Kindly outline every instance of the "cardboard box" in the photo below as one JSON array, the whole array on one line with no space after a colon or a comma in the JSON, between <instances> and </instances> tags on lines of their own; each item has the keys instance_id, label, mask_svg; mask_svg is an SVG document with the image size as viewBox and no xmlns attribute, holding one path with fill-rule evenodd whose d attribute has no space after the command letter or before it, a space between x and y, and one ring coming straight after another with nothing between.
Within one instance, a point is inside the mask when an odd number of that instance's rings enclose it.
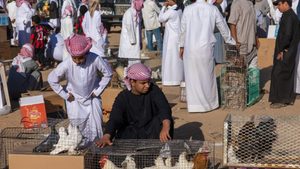
<instances>
[{"instance_id":1,"label":"cardboard box","mask_svg":"<svg viewBox=\"0 0 300 169\"><path fill-rule=\"evenodd\" d=\"M85 169L84 164L84 156L79 156L59 155L50 155L30 154L9 154L9 169Z\"/></svg>"},{"instance_id":2,"label":"cardboard box","mask_svg":"<svg viewBox=\"0 0 300 169\"><path fill-rule=\"evenodd\" d=\"M20 110L22 119L21 121L23 124L25 129L26 128L30 128L43 127L43 128L47 127L47 119L46 112L43 95L41 95L37 96L25 97L20 98Z\"/></svg>"},{"instance_id":3,"label":"cardboard box","mask_svg":"<svg viewBox=\"0 0 300 169\"><path fill-rule=\"evenodd\" d=\"M113 102L114 104L115 99L118 95L123 89L121 88L106 88L102 94L101 96L102 102L102 108L106 111L110 112L112 108Z\"/></svg>"},{"instance_id":4,"label":"cardboard box","mask_svg":"<svg viewBox=\"0 0 300 169\"><path fill-rule=\"evenodd\" d=\"M9 168L12 169L84 169L84 156L78 156L58 155L55 156L51 155L46 155L26 154L9 154Z\"/></svg>"},{"instance_id":5,"label":"cardboard box","mask_svg":"<svg viewBox=\"0 0 300 169\"><path fill-rule=\"evenodd\" d=\"M271 39L261 38L259 39L260 43L260 47L258 51L258 67L261 69L269 67L273 65L273 58L275 46L275 43L276 39Z\"/></svg>"},{"instance_id":6,"label":"cardboard box","mask_svg":"<svg viewBox=\"0 0 300 169\"><path fill-rule=\"evenodd\" d=\"M71 156L66 154L54 155L49 155L49 153L31 153L33 148L37 145L33 144L22 144L24 145L18 147L14 149L13 153L9 154L8 158L9 164L9 169L85 169L84 164L84 152L83 155L74 156Z\"/></svg>"}]
</instances>

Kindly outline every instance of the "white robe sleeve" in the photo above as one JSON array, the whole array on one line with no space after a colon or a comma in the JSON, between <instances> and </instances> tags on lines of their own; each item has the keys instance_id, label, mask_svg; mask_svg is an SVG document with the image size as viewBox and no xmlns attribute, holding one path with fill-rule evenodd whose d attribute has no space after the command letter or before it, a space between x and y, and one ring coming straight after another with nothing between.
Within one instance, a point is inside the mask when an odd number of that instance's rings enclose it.
<instances>
[{"instance_id":1,"label":"white robe sleeve","mask_svg":"<svg viewBox=\"0 0 300 169\"><path fill-rule=\"evenodd\" d=\"M61 97L66 100L67 100L69 96L68 92L66 92L64 88L59 83L64 76L65 78L65 76L67 72L67 66L66 62L69 63L67 59L66 61L61 63L49 74L48 78L48 82L55 93L56 93Z\"/></svg>"},{"instance_id":2,"label":"white robe sleeve","mask_svg":"<svg viewBox=\"0 0 300 169\"><path fill-rule=\"evenodd\" d=\"M186 14L187 16L186 10L184 10L181 21L181 26L180 30L181 28L180 32L181 30L180 37L180 47L184 47L185 37L186 31L186 27L187 23L186 18L187 17Z\"/></svg>"},{"instance_id":3,"label":"white robe sleeve","mask_svg":"<svg viewBox=\"0 0 300 169\"><path fill-rule=\"evenodd\" d=\"M31 19L34 13L34 11L30 9L30 7L25 3L21 4L24 5L24 9L23 7L26 16L24 22L24 24L29 23L27 22L31 21Z\"/></svg>"},{"instance_id":4,"label":"white robe sleeve","mask_svg":"<svg viewBox=\"0 0 300 169\"><path fill-rule=\"evenodd\" d=\"M227 44L228 43L234 45L236 44L235 40L232 38L230 30L227 25L225 20L221 14L215 6L216 23L216 25L221 34Z\"/></svg>"},{"instance_id":5,"label":"white robe sleeve","mask_svg":"<svg viewBox=\"0 0 300 169\"><path fill-rule=\"evenodd\" d=\"M103 74L103 78L102 76L100 83L99 81L99 86L98 88L93 90L93 93L97 96L99 96L104 90L106 86L107 86L111 79L112 75L112 70L109 64L109 63L102 59L104 58L101 57L97 57L96 62L93 64L96 64L97 69Z\"/></svg>"},{"instance_id":6,"label":"white robe sleeve","mask_svg":"<svg viewBox=\"0 0 300 169\"><path fill-rule=\"evenodd\" d=\"M165 6L163 6L163 7L159 14L159 22L163 23L168 21L168 20L170 17L170 12L167 11Z\"/></svg>"}]
</instances>

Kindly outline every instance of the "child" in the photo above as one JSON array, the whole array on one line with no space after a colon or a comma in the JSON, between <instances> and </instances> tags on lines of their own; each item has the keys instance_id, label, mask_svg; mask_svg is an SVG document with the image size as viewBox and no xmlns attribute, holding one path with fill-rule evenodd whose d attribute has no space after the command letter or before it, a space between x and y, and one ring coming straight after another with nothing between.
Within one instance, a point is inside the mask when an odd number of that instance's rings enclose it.
<instances>
[{"instance_id":1,"label":"child","mask_svg":"<svg viewBox=\"0 0 300 169\"><path fill-rule=\"evenodd\" d=\"M31 43L35 48L35 58L34 58L37 62L41 70L42 69L46 69L48 66L48 62L45 56L44 57L45 45L47 41L48 32L47 29L40 25L40 17L37 15L36 15L32 17L32 24L31 33L30 40L31 38Z\"/></svg>"},{"instance_id":2,"label":"child","mask_svg":"<svg viewBox=\"0 0 300 169\"><path fill-rule=\"evenodd\" d=\"M38 70L38 66L36 62L32 59L34 55L34 48L31 44L27 43L22 47L19 54L13 59L12 66L9 72L8 83L8 88L10 96L13 99L17 99L21 96L21 92L22 94L28 90L37 90L41 89L42 85L42 75L40 71Z\"/></svg>"},{"instance_id":3,"label":"child","mask_svg":"<svg viewBox=\"0 0 300 169\"><path fill-rule=\"evenodd\" d=\"M77 21L74 26L75 31L73 32L76 32L78 34L85 35L82 28L82 24L84 17L85 14L88 10L89 9L84 6L82 6L79 10L80 14L78 18L77 17Z\"/></svg>"},{"instance_id":4,"label":"child","mask_svg":"<svg viewBox=\"0 0 300 169\"><path fill-rule=\"evenodd\" d=\"M92 46L91 39L82 35L74 34L65 40L65 45L68 52L71 56L58 65L48 76L48 81L53 90L63 98L66 100L66 104L68 117L72 126L78 126L81 133L85 138L81 145L84 146L88 145L93 142L95 138L101 138L103 134L101 123L102 116L101 101L100 95L103 91L111 79L112 73L111 67L100 57L93 53L89 52ZM64 88L58 83L63 79L67 79L67 86ZM101 79L98 75L98 71L102 73L103 77Z\"/></svg>"}]
</instances>

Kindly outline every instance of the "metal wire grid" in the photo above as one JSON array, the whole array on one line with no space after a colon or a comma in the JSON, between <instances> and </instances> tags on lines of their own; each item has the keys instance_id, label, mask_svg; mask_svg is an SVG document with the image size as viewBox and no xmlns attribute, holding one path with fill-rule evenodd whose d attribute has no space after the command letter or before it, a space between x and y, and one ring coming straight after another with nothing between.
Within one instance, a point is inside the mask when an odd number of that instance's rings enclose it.
<instances>
[{"instance_id":1,"label":"metal wire grid","mask_svg":"<svg viewBox=\"0 0 300 169\"><path fill-rule=\"evenodd\" d=\"M2 130L0 137L1 148L0 157L0 168L2 169L7 167L8 165L8 154L12 153L16 148L20 148L21 145L30 143L31 144L39 144L42 140L46 138L49 133L49 128L44 128L46 129L41 128L33 129L27 129L15 127L10 127L12 128L6 128Z\"/></svg>"},{"instance_id":2,"label":"metal wire grid","mask_svg":"<svg viewBox=\"0 0 300 169\"><path fill-rule=\"evenodd\" d=\"M300 168L300 135L298 133L300 128L299 124L300 116L298 115L290 116L286 117L282 116L250 116L228 115L224 123L224 154L223 158L224 165L234 167L256 167L279 168Z\"/></svg>"},{"instance_id":3,"label":"metal wire grid","mask_svg":"<svg viewBox=\"0 0 300 169\"><path fill-rule=\"evenodd\" d=\"M57 135L51 135L51 131L54 126L57 131L60 126L66 126L69 124L68 120L60 119L50 119L52 118L48 119L48 126L50 127L44 128L37 128L27 129L20 127L9 127L2 130L1 129L0 138L0 167L1 169L9 167L8 166L8 154L12 153L16 150L27 144L34 145L40 145L44 140L49 139L52 143L55 141ZM42 147L45 149L50 149L52 148L52 144L51 147ZM44 152L37 150L33 149L32 151L37 152Z\"/></svg>"},{"instance_id":4,"label":"metal wire grid","mask_svg":"<svg viewBox=\"0 0 300 169\"><path fill-rule=\"evenodd\" d=\"M129 169L138 168L136 169L151 167L149 168L166 167L167 163L174 168L178 168L187 169L192 168L191 164L196 165L196 169L199 165L205 166L205 162L204 158L208 159L206 162L210 164L204 168L214 168L215 150L214 143L205 141L198 141L176 140L169 141L168 143L170 150L163 153L161 153L161 149L166 145L158 140L115 140L113 146L109 146L104 148L99 148L95 146L90 147L89 152L85 155L86 164L87 164L86 168L91 169L96 169L101 168L107 169L112 169L124 167ZM195 155L201 147L209 152L208 157L204 154L199 155ZM188 161L183 162L179 162L180 155ZM193 163L193 161L196 157L201 159L197 161L200 164ZM99 162L103 164L100 168L100 166ZM133 165L134 163L135 167L128 167Z\"/></svg>"},{"instance_id":5,"label":"metal wire grid","mask_svg":"<svg viewBox=\"0 0 300 169\"><path fill-rule=\"evenodd\" d=\"M240 55L239 51L236 47L236 45L225 44L225 60L228 62L226 63L232 66L243 67L247 66L246 65L246 57L242 55Z\"/></svg>"},{"instance_id":6,"label":"metal wire grid","mask_svg":"<svg viewBox=\"0 0 300 169\"><path fill-rule=\"evenodd\" d=\"M247 72L245 68L241 67L231 66L226 65L222 67L220 81L221 79L221 96L222 104L224 108L237 109L243 109L246 107L247 99L247 87L246 89L247 84L246 82Z\"/></svg>"}]
</instances>

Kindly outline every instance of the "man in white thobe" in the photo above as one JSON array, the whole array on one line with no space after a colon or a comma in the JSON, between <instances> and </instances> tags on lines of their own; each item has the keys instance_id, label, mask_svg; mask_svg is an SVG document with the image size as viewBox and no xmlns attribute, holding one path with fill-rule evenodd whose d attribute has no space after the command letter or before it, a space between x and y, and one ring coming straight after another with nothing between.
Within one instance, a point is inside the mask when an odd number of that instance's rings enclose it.
<instances>
[{"instance_id":1,"label":"man in white thobe","mask_svg":"<svg viewBox=\"0 0 300 169\"><path fill-rule=\"evenodd\" d=\"M183 63L179 56L179 50L180 28L180 22L182 14L182 10L177 8L179 7L176 4L175 0L170 0L166 2L165 3L159 15L159 21L165 24L165 29L163 46L162 69L162 85L167 86L180 85L181 81L183 81L184 80Z\"/></svg>"},{"instance_id":2,"label":"man in white thobe","mask_svg":"<svg viewBox=\"0 0 300 169\"><path fill-rule=\"evenodd\" d=\"M90 5L89 11L85 13L84 18L82 22L82 28L84 33L86 37L90 37L92 39L93 43L93 47L91 48L91 52L95 53L100 56L103 57L105 57L104 52L104 47L105 41L104 37L102 37L100 29L102 23L101 20L101 15L99 7L99 2L95 0L90 0L89 3L90 3L89 7Z\"/></svg>"},{"instance_id":3,"label":"man in white thobe","mask_svg":"<svg viewBox=\"0 0 300 169\"><path fill-rule=\"evenodd\" d=\"M16 2L13 0L8 0L7 2L7 6L6 6L8 13L8 15L10 19L12 27L12 38L10 42L11 45L14 46L16 45L17 36L16 25L16 15L17 9Z\"/></svg>"},{"instance_id":4,"label":"man in white thobe","mask_svg":"<svg viewBox=\"0 0 300 169\"><path fill-rule=\"evenodd\" d=\"M112 73L111 67L100 57L93 53L89 52L89 51L92 46L91 39L84 36L75 34L69 37L65 42L65 46L72 57L65 60L56 67L48 76L48 81L53 90L63 98L66 100L66 105L68 117L72 126L77 126L84 137L84 141L82 142L82 146L88 145L93 142L97 138L101 138L103 134L101 123L102 116L102 112L100 95L103 91L111 79ZM67 86L64 88L58 83L64 78L68 81ZM100 80L98 72L101 72L103 76Z\"/></svg>"},{"instance_id":5,"label":"man in white thobe","mask_svg":"<svg viewBox=\"0 0 300 169\"><path fill-rule=\"evenodd\" d=\"M205 112L210 111L219 107L217 87L216 78L214 72L214 59L213 55L214 45L216 41L214 34L214 28L217 27L227 43L235 44L235 42L231 36L230 31L223 17L216 7L202 0L197 0L196 2L186 7L183 13L181 24L181 37L180 44L181 48L180 51L183 58L186 87L188 112Z\"/></svg>"},{"instance_id":6,"label":"man in white thobe","mask_svg":"<svg viewBox=\"0 0 300 169\"><path fill-rule=\"evenodd\" d=\"M132 2L132 6L124 13L122 21L122 26L120 38L120 43L118 57L121 58L128 58L128 67L133 64L135 63L139 63L141 58L140 54L140 50L142 46L141 35L141 23L142 19L141 12L143 5L143 0L133 0Z\"/></svg>"}]
</instances>

